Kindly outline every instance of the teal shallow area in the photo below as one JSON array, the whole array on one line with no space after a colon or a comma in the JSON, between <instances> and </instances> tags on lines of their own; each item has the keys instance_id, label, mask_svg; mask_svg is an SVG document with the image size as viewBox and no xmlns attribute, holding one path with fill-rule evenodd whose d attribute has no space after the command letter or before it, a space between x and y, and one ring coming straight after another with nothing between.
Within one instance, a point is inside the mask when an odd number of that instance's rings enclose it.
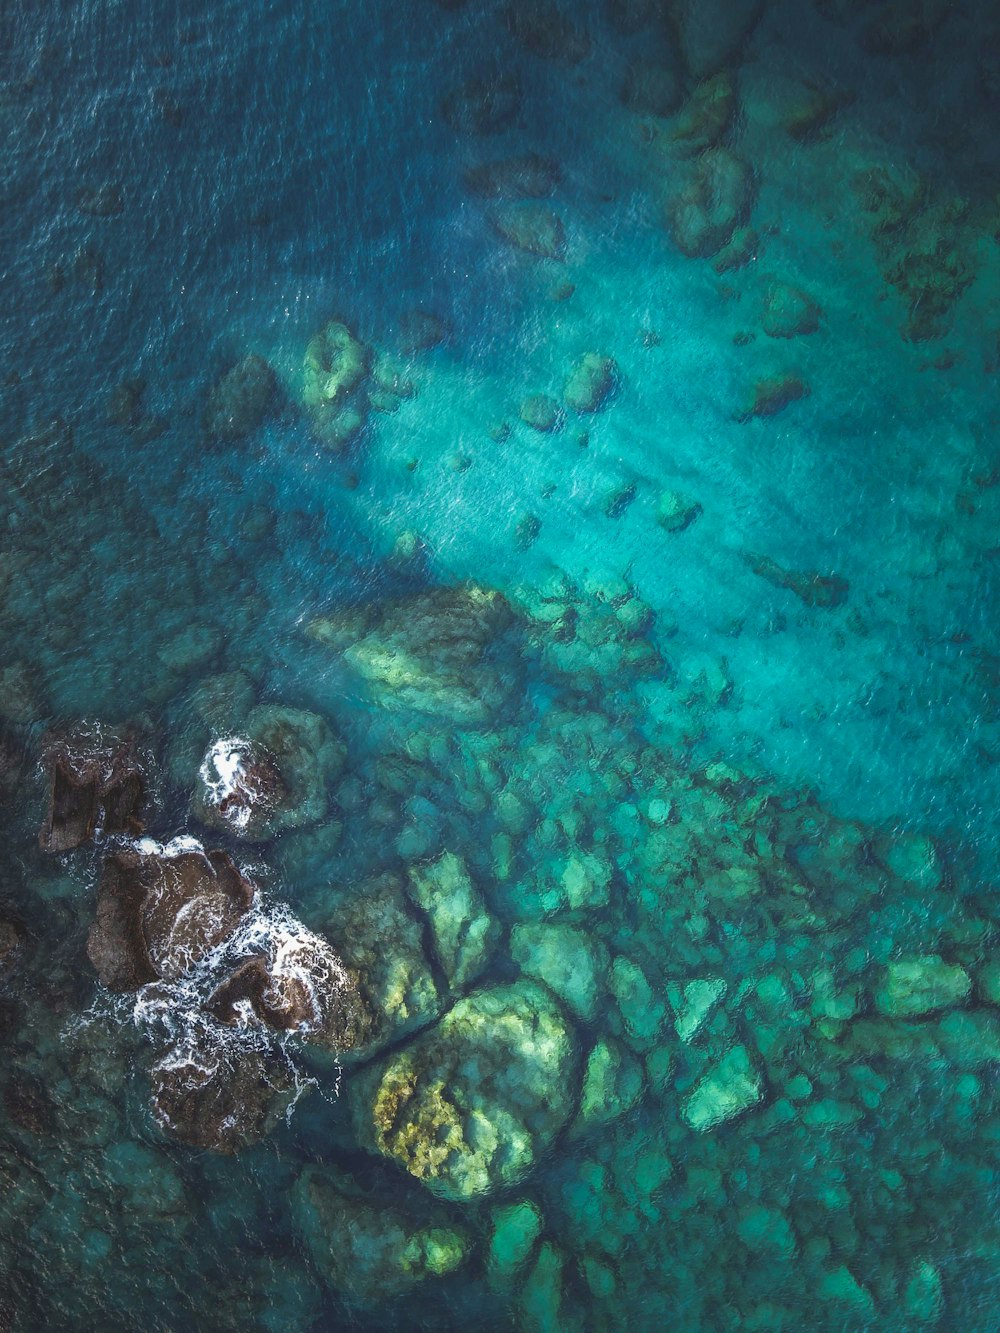
<instances>
[{"instance_id":1,"label":"teal shallow area","mask_svg":"<svg viewBox=\"0 0 1000 1333\"><path fill-rule=\"evenodd\" d=\"M997 1171L1000 1136L1000 843L995 826L1000 725L1000 579L998 20L992 5L931 0L536 0L208 5L16 0L0 16L0 347L0 823L0 1327L15 1330L649 1329L994 1330L1000 1289Z\"/></svg>"}]
</instances>

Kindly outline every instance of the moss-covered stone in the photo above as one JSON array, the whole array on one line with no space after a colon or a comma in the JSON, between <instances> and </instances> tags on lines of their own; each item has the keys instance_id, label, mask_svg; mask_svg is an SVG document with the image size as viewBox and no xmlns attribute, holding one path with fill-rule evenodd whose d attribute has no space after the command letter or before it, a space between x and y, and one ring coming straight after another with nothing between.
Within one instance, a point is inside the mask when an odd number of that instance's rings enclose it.
<instances>
[{"instance_id":1,"label":"moss-covered stone","mask_svg":"<svg viewBox=\"0 0 1000 1333\"><path fill-rule=\"evenodd\" d=\"M971 990L971 978L962 966L945 962L939 955L927 955L890 962L875 993L875 1003L880 1012L893 1018L918 1016L960 1003L966 999Z\"/></svg>"},{"instance_id":2,"label":"moss-covered stone","mask_svg":"<svg viewBox=\"0 0 1000 1333\"><path fill-rule=\"evenodd\" d=\"M681 1115L694 1130L706 1131L739 1116L761 1101L763 1094L763 1082L746 1046L738 1045L729 1049L702 1077L682 1105Z\"/></svg>"},{"instance_id":3,"label":"moss-covered stone","mask_svg":"<svg viewBox=\"0 0 1000 1333\"><path fill-rule=\"evenodd\" d=\"M523 980L512 986L497 986L474 993L457 1003L434 1029L354 1078L350 1088L353 1119L358 1142L390 1159L441 1197L468 1200L515 1184L527 1174L567 1120L575 1103L579 1076L577 1046L568 1024L552 995L532 981Z\"/></svg>"},{"instance_id":4,"label":"moss-covered stone","mask_svg":"<svg viewBox=\"0 0 1000 1333\"><path fill-rule=\"evenodd\" d=\"M472 882L464 862L451 852L445 852L438 860L425 866L411 867L409 874L409 894L428 919L437 956L449 985L459 988L465 987L486 968L499 940L500 925L487 911L481 894Z\"/></svg>"},{"instance_id":5,"label":"moss-covered stone","mask_svg":"<svg viewBox=\"0 0 1000 1333\"><path fill-rule=\"evenodd\" d=\"M584 1021L591 1021L597 1016L608 959L603 945L586 931L567 924L551 922L517 924L511 933L510 948L512 957L524 974L544 983L562 1000L573 1014Z\"/></svg>"},{"instance_id":6,"label":"moss-covered stone","mask_svg":"<svg viewBox=\"0 0 1000 1333\"><path fill-rule=\"evenodd\" d=\"M324 1280L349 1302L362 1306L379 1306L424 1282L454 1272L466 1262L472 1247L468 1232L433 1205L423 1204L413 1211L372 1198L350 1176L336 1168L309 1166L301 1173L292 1193L292 1213L296 1228Z\"/></svg>"}]
</instances>

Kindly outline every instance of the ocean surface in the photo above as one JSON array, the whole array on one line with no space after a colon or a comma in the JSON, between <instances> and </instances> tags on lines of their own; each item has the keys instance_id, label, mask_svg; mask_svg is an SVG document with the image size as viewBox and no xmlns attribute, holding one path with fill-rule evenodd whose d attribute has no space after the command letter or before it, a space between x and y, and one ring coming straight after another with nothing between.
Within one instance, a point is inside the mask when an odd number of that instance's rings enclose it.
<instances>
[{"instance_id":1,"label":"ocean surface","mask_svg":"<svg viewBox=\"0 0 1000 1333\"><path fill-rule=\"evenodd\" d=\"M0 13L0 1042L0 1330L693 1330L993 1330L1000 1326L1000 782L1000 13L986 0L370 0L365 4L7 0Z\"/></svg>"}]
</instances>

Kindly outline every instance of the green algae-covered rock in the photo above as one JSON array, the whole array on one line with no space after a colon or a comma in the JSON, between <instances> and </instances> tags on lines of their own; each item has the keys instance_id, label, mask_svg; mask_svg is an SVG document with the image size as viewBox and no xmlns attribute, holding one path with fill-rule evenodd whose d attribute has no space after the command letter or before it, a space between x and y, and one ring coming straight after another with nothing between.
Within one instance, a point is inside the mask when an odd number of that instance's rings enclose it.
<instances>
[{"instance_id":1,"label":"green algae-covered rock","mask_svg":"<svg viewBox=\"0 0 1000 1333\"><path fill-rule=\"evenodd\" d=\"M674 7L681 48L687 68L694 78L706 78L731 64L738 63L743 46L760 18L764 8L763 0L680 0Z\"/></svg>"},{"instance_id":2,"label":"green algae-covered rock","mask_svg":"<svg viewBox=\"0 0 1000 1333\"><path fill-rule=\"evenodd\" d=\"M933 1263L923 1260L915 1265L903 1291L903 1309L908 1317L919 1325L937 1323L944 1311L944 1298L940 1272Z\"/></svg>"},{"instance_id":3,"label":"green algae-covered rock","mask_svg":"<svg viewBox=\"0 0 1000 1333\"><path fill-rule=\"evenodd\" d=\"M563 397L567 407L579 413L592 413L598 411L605 403L614 389L618 374L617 365L611 357L589 351L578 361L570 373L565 383Z\"/></svg>"},{"instance_id":4,"label":"green algae-covered rock","mask_svg":"<svg viewBox=\"0 0 1000 1333\"><path fill-rule=\"evenodd\" d=\"M503 636L516 627L516 617L503 595L475 584L461 584L454 587L440 587L403 599L316 619L307 627L310 638L343 653L344 660L369 686L377 701L385 708L416 710L450 718L462 724L481 725L508 702L519 678L517 654L503 655Z\"/></svg>"},{"instance_id":5,"label":"green algae-covered rock","mask_svg":"<svg viewBox=\"0 0 1000 1333\"><path fill-rule=\"evenodd\" d=\"M728 984L720 978L711 979L697 979L686 984L674 1005L675 1011L675 1028L680 1039L685 1044L691 1042L708 1018L716 1006L725 996Z\"/></svg>"},{"instance_id":6,"label":"green algae-covered rock","mask_svg":"<svg viewBox=\"0 0 1000 1333\"><path fill-rule=\"evenodd\" d=\"M596 1016L601 998L602 985L608 962L606 950L590 933L567 924L543 922L516 925L511 934L510 948L512 957L524 974L544 983L562 1000L573 1014L584 1021L592 1021Z\"/></svg>"},{"instance_id":7,"label":"green algae-covered rock","mask_svg":"<svg viewBox=\"0 0 1000 1333\"><path fill-rule=\"evenodd\" d=\"M892 840L884 855L885 863L892 872L907 883L923 889L933 889L940 885L943 875L937 851L932 840L924 835L905 835Z\"/></svg>"},{"instance_id":8,"label":"green algae-covered rock","mask_svg":"<svg viewBox=\"0 0 1000 1333\"><path fill-rule=\"evenodd\" d=\"M882 1013L892 1018L917 1016L960 1003L967 998L971 989L971 978L961 965L947 963L937 954L890 962L875 993L875 1006Z\"/></svg>"},{"instance_id":9,"label":"green algae-covered rock","mask_svg":"<svg viewBox=\"0 0 1000 1333\"><path fill-rule=\"evenodd\" d=\"M761 1101L763 1094L763 1083L745 1046L738 1045L731 1048L703 1075L683 1104L681 1115L694 1130L705 1131L740 1115Z\"/></svg>"},{"instance_id":10,"label":"green algae-covered rock","mask_svg":"<svg viewBox=\"0 0 1000 1333\"><path fill-rule=\"evenodd\" d=\"M239 439L255 431L264 420L273 402L277 388L277 377L265 358L250 353L230 369L211 390L205 414L205 429L211 435L226 442Z\"/></svg>"},{"instance_id":11,"label":"green algae-covered rock","mask_svg":"<svg viewBox=\"0 0 1000 1333\"><path fill-rule=\"evenodd\" d=\"M522 1200L495 1208L491 1215L492 1228L486 1256L487 1272L491 1281L506 1282L523 1266L530 1256L543 1226L543 1219L536 1205L531 1200Z\"/></svg>"},{"instance_id":12,"label":"green algae-covered rock","mask_svg":"<svg viewBox=\"0 0 1000 1333\"><path fill-rule=\"evenodd\" d=\"M455 1200L469 1200L515 1184L531 1169L570 1116L576 1100L579 1075L577 1046L567 1020L551 994L530 980L481 990L458 1002L433 1029L355 1077L350 1089L355 1134L360 1145L393 1161L440 1196Z\"/></svg>"},{"instance_id":13,"label":"green algae-covered rock","mask_svg":"<svg viewBox=\"0 0 1000 1333\"><path fill-rule=\"evenodd\" d=\"M302 1173L292 1190L291 1205L294 1224L323 1279L348 1301L364 1306L378 1304L398 1296L422 1282L454 1272L464 1264L472 1248L468 1233L435 1207L426 1203L410 1212L380 1196L373 1197L344 1172L331 1167L307 1166Z\"/></svg>"},{"instance_id":14,"label":"green algae-covered rock","mask_svg":"<svg viewBox=\"0 0 1000 1333\"><path fill-rule=\"evenodd\" d=\"M664 1001L655 995L642 968L630 959L620 956L614 960L610 974L610 989L617 1002L627 1037L635 1049L644 1050L653 1045L666 1016L667 1009Z\"/></svg>"},{"instance_id":15,"label":"green algae-covered rock","mask_svg":"<svg viewBox=\"0 0 1000 1333\"><path fill-rule=\"evenodd\" d=\"M307 347L304 364L303 400L314 432L319 439L334 449L342 448L359 432L367 416L368 402L363 390L363 384L369 373L370 353L343 322L332 320L312 338Z\"/></svg>"},{"instance_id":16,"label":"green algae-covered rock","mask_svg":"<svg viewBox=\"0 0 1000 1333\"><path fill-rule=\"evenodd\" d=\"M410 868L409 877L409 895L428 918L437 956L449 985L462 988L484 970L496 948L500 932L500 925L487 911L482 896L471 880L464 862L452 853L446 852L436 861L426 866Z\"/></svg>"},{"instance_id":17,"label":"green algae-covered rock","mask_svg":"<svg viewBox=\"0 0 1000 1333\"><path fill-rule=\"evenodd\" d=\"M586 1063L579 1112L569 1131L575 1135L585 1134L620 1117L636 1105L642 1095L644 1083L643 1069L637 1058L625 1047L609 1038L603 1038L592 1048Z\"/></svg>"},{"instance_id":18,"label":"green algae-covered rock","mask_svg":"<svg viewBox=\"0 0 1000 1333\"><path fill-rule=\"evenodd\" d=\"M333 942L338 956L357 979L360 998L359 1034L353 1049L343 1055L345 1061L355 1062L371 1058L387 1045L427 1026L438 1016L444 1003L424 948L424 923L410 908L403 887L395 877L386 875L349 889L330 890L324 903L328 914L322 933Z\"/></svg>"},{"instance_id":19,"label":"green algae-covered rock","mask_svg":"<svg viewBox=\"0 0 1000 1333\"><path fill-rule=\"evenodd\" d=\"M824 1273L818 1284L816 1293L820 1300L839 1306L851 1319L866 1321L871 1320L875 1314L875 1304L871 1293L861 1285L846 1266L841 1265Z\"/></svg>"},{"instance_id":20,"label":"green algae-covered rock","mask_svg":"<svg viewBox=\"0 0 1000 1333\"><path fill-rule=\"evenodd\" d=\"M519 1325L532 1333L550 1333L565 1326L562 1313L564 1257L559 1249L549 1241L540 1248L535 1264L522 1289L519 1302L521 1320Z\"/></svg>"},{"instance_id":21,"label":"green algae-covered rock","mask_svg":"<svg viewBox=\"0 0 1000 1333\"><path fill-rule=\"evenodd\" d=\"M736 1230L740 1240L750 1249L758 1253L775 1253L787 1257L794 1254L796 1247L795 1234L785 1214L777 1209L763 1204L749 1204L741 1210L737 1220Z\"/></svg>"},{"instance_id":22,"label":"green algae-covered rock","mask_svg":"<svg viewBox=\"0 0 1000 1333\"><path fill-rule=\"evenodd\" d=\"M691 258L714 256L729 242L737 228L747 221L754 195L754 177L749 165L727 148L715 147L702 154L688 180L671 201L668 208L668 221L675 245L682 253Z\"/></svg>"}]
</instances>

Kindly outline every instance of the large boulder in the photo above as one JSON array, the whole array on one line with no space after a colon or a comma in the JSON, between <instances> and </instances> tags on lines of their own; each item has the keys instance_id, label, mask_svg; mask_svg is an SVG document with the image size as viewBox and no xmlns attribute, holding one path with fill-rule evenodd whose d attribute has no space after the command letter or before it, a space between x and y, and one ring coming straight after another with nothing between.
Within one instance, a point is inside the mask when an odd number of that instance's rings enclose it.
<instances>
[{"instance_id":1,"label":"large boulder","mask_svg":"<svg viewBox=\"0 0 1000 1333\"><path fill-rule=\"evenodd\" d=\"M349 1303L362 1306L377 1305L384 1310L385 1301L400 1297L420 1283L453 1272L465 1262L472 1248L470 1235L444 1211L422 1202L419 1211L373 1196L345 1172L333 1167L306 1166L293 1189L291 1202L293 1221L324 1281Z\"/></svg>"},{"instance_id":2,"label":"large boulder","mask_svg":"<svg viewBox=\"0 0 1000 1333\"><path fill-rule=\"evenodd\" d=\"M497 946L501 928L486 908L482 895L472 881L465 863L451 852L446 852L434 862L410 868L408 889L411 899L427 918L437 959L450 987L463 988L485 970Z\"/></svg>"},{"instance_id":3,"label":"large boulder","mask_svg":"<svg viewBox=\"0 0 1000 1333\"><path fill-rule=\"evenodd\" d=\"M884 1015L894 1018L915 1017L960 1004L968 998L972 988L972 982L968 973L960 964L947 962L938 955L925 955L895 960L888 964L874 996L876 1008Z\"/></svg>"},{"instance_id":4,"label":"large boulder","mask_svg":"<svg viewBox=\"0 0 1000 1333\"><path fill-rule=\"evenodd\" d=\"M270 703L251 709L238 735L219 738L211 743L201 764L192 804L193 813L201 822L246 841L265 841L287 830L318 822L328 810L328 784L342 771L347 751L323 718L317 714Z\"/></svg>"},{"instance_id":5,"label":"large boulder","mask_svg":"<svg viewBox=\"0 0 1000 1333\"><path fill-rule=\"evenodd\" d=\"M481 725L495 715L509 700L520 678L519 653L503 652L506 636L517 624L513 610L501 594L474 584L435 588L401 600L369 606L314 620L306 629L311 638L341 652L348 665L366 681L379 704L390 709L412 709L450 718L460 724Z\"/></svg>"},{"instance_id":6,"label":"large boulder","mask_svg":"<svg viewBox=\"0 0 1000 1333\"><path fill-rule=\"evenodd\" d=\"M114 991L131 991L157 979L176 980L231 935L251 905L255 890L224 851L205 852L195 844L184 843L177 851L166 848L144 851L126 848L108 855L99 886L96 917L88 936L87 952L103 984Z\"/></svg>"},{"instance_id":7,"label":"large boulder","mask_svg":"<svg viewBox=\"0 0 1000 1333\"><path fill-rule=\"evenodd\" d=\"M246 1045L209 1042L174 1046L150 1070L152 1116L161 1129L184 1144L197 1149L232 1154L260 1140L274 1129L296 1095L295 1080L288 1064L280 1052L265 1052Z\"/></svg>"},{"instance_id":8,"label":"large boulder","mask_svg":"<svg viewBox=\"0 0 1000 1333\"><path fill-rule=\"evenodd\" d=\"M356 979L357 997L353 1043L349 1049L343 1046L339 1052L346 1063L369 1059L387 1046L433 1023L443 1008L443 996L424 946L426 923L412 907L398 879L387 875L350 889L331 890L326 900L327 915L322 934L334 942L337 956ZM471 943L458 933L448 936L455 949L454 959L462 960L461 943Z\"/></svg>"},{"instance_id":9,"label":"large boulder","mask_svg":"<svg viewBox=\"0 0 1000 1333\"><path fill-rule=\"evenodd\" d=\"M304 1040L336 1055L353 1050L367 1029L357 975L345 967L329 943L290 917L275 921L264 942L263 951L246 960L214 991L206 1008L225 1026L244 1027L250 1020L278 1032L295 1032Z\"/></svg>"},{"instance_id":10,"label":"large boulder","mask_svg":"<svg viewBox=\"0 0 1000 1333\"><path fill-rule=\"evenodd\" d=\"M532 980L483 989L458 1002L434 1028L355 1077L350 1090L355 1134L360 1145L393 1161L439 1196L465 1202L516 1184L535 1166L575 1110L580 1075L578 1050L570 1024L552 994Z\"/></svg>"}]
</instances>

